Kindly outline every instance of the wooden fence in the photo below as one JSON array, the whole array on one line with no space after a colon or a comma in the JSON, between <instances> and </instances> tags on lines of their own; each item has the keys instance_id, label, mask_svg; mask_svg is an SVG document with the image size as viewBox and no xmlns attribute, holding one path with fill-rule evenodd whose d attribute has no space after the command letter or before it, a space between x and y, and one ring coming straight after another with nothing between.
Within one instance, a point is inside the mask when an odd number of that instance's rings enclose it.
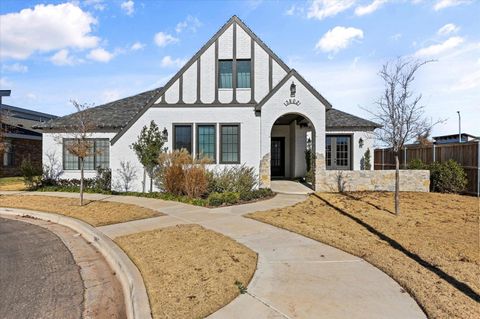
<instances>
[{"instance_id":1,"label":"wooden fence","mask_svg":"<svg viewBox=\"0 0 480 319\"><path fill-rule=\"evenodd\" d=\"M400 168L407 168L408 164L414 159L419 159L423 162L429 164L435 161L440 162L444 162L450 159L457 161L464 169L467 175L468 182L467 189L467 193L479 195L479 142L467 142L465 143L439 144L435 145L406 145L399 155ZM395 169L395 158L392 149L375 149L374 154L374 170L388 170Z\"/></svg>"}]
</instances>

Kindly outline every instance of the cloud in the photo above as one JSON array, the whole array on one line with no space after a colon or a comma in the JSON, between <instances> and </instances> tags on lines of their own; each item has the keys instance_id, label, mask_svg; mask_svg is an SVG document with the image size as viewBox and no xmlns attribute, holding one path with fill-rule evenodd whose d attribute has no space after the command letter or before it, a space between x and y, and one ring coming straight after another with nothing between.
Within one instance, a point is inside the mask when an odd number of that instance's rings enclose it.
<instances>
[{"instance_id":1,"label":"cloud","mask_svg":"<svg viewBox=\"0 0 480 319\"><path fill-rule=\"evenodd\" d=\"M164 47L170 44L176 43L180 40L177 38L172 36L172 35L162 32L159 32L155 34L154 39L155 44L160 47Z\"/></svg>"},{"instance_id":2,"label":"cloud","mask_svg":"<svg viewBox=\"0 0 480 319\"><path fill-rule=\"evenodd\" d=\"M365 15L370 14L377 10L384 4L388 1L386 0L373 0L370 4L356 7L355 12L355 13L357 16L361 16Z\"/></svg>"},{"instance_id":3,"label":"cloud","mask_svg":"<svg viewBox=\"0 0 480 319\"><path fill-rule=\"evenodd\" d=\"M477 70L471 73L465 75L459 79L459 81L452 86L452 90L455 91L459 91L473 89L477 87L479 87L480 89L480 68L477 68Z\"/></svg>"},{"instance_id":4,"label":"cloud","mask_svg":"<svg viewBox=\"0 0 480 319\"><path fill-rule=\"evenodd\" d=\"M122 2L120 6L121 8L126 14L130 16L133 15L134 11L135 11L134 4L135 6L134 1L130 0Z\"/></svg>"},{"instance_id":5,"label":"cloud","mask_svg":"<svg viewBox=\"0 0 480 319\"><path fill-rule=\"evenodd\" d=\"M28 67L25 65L19 63L9 64L11 65L6 64L2 65L2 72L20 73L24 73L28 72Z\"/></svg>"},{"instance_id":6,"label":"cloud","mask_svg":"<svg viewBox=\"0 0 480 319\"><path fill-rule=\"evenodd\" d=\"M92 7L96 10L98 11L102 11L106 9L106 5L104 2L104 0L86 0L82 3L86 5L86 6L90 6Z\"/></svg>"},{"instance_id":7,"label":"cloud","mask_svg":"<svg viewBox=\"0 0 480 319\"><path fill-rule=\"evenodd\" d=\"M437 0L434 6L434 10L437 11L450 7L456 6L469 3L471 1L465 0Z\"/></svg>"},{"instance_id":8,"label":"cloud","mask_svg":"<svg viewBox=\"0 0 480 319\"><path fill-rule=\"evenodd\" d=\"M142 50L145 46L146 45L142 43L137 41L137 42L134 43L130 48L131 51L135 51Z\"/></svg>"},{"instance_id":9,"label":"cloud","mask_svg":"<svg viewBox=\"0 0 480 319\"><path fill-rule=\"evenodd\" d=\"M96 47L99 42L99 38L91 35L92 28L97 22L88 12L84 12L81 8L70 3L55 5L37 5L32 9L24 9L19 12L6 14L0 16L2 23L0 30L0 37L2 41L0 48L0 55L2 58L25 59L35 52L45 52L63 49L68 47L83 49Z\"/></svg>"},{"instance_id":10,"label":"cloud","mask_svg":"<svg viewBox=\"0 0 480 319\"><path fill-rule=\"evenodd\" d=\"M102 48L98 48L91 50L87 56L87 58L88 58L95 61L106 63L113 59L114 55L114 54L109 52Z\"/></svg>"},{"instance_id":11,"label":"cloud","mask_svg":"<svg viewBox=\"0 0 480 319\"><path fill-rule=\"evenodd\" d=\"M183 66L187 61L186 59L177 58L173 60L171 56L165 56L161 61L161 66L166 68L171 67L175 67L179 68Z\"/></svg>"},{"instance_id":12,"label":"cloud","mask_svg":"<svg viewBox=\"0 0 480 319\"><path fill-rule=\"evenodd\" d=\"M442 27L437 31L437 34L442 35L448 35L452 33L457 33L459 30L461 28L452 23L448 23Z\"/></svg>"},{"instance_id":13,"label":"cloud","mask_svg":"<svg viewBox=\"0 0 480 319\"><path fill-rule=\"evenodd\" d=\"M50 57L50 61L54 64L60 66L73 65L77 63L77 61L74 57L69 54L69 50L67 49L62 49Z\"/></svg>"},{"instance_id":14,"label":"cloud","mask_svg":"<svg viewBox=\"0 0 480 319\"><path fill-rule=\"evenodd\" d=\"M187 29L193 32L196 32L198 28L202 26L203 25L199 19L195 17L189 15L184 21L180 22L176 25L175 32L180 33L185 30Z\"/></svg>"},{"instance_id":15,"label":"cloud","mask_svg":"<svg viewBox=\"0 0 480 319\"><path fill-rule=\"evenodd\" d=\"M436 44L417 50L414 55L418 57L427 57L436 56L442 53L444 53L456 47L465 41L462 37L451 37L440 44Z\"/></svg>"},{"instance_id":16,"label":"cloud","mask_svg":"<svg viewBox=\"0 0 480 319\"><path fill-rule=\"evenodd\" d=\"M316 44L315 48L325 52L335 53L339 51L348 47L352 41L363 39L364 34L362 30L358 28L337 26L330 30L322 36L322 37Z\"/></svg>"},{"instance_id":17,"label":"cloud","mask_svg":"<svg viewBox=\"0 0 480 319\"><path fill-rule=\"evenodd\" d=\"M0 77L0 88L4 89L11 88L13 85L13 83L8 80L8 79L4 77Z\"/></svg>"},{"instance_id":18,"label":"cloud","mask_svg":"<svg viewBox=\"0 0 480 319\"><path fill-rule=\"evenodd\" d=\"M102 99L102 103L106 103L118 100L121 96L121 91L117 89L107 89L102 92L101 93Z\"/></svg>"},{"instance_id":19,"label":"cloud","mask_svg":"<svg viewBox=\"0 0 480 319\"><path fill-rule=\"evenodd\" d=\"M334 16L339 13L348 9L355 4L355 0L313 0L308 10L307 14L307 18L315 18L319 20L332 16Z\"/></svg>"}]
</instances>

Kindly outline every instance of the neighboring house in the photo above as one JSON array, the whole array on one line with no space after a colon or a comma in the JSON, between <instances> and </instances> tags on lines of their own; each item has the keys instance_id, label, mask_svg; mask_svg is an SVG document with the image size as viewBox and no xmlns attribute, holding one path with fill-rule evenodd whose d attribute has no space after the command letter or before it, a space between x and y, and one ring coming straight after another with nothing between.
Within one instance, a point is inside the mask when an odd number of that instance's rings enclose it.
<instances>
[{"instance_id":1,"label":"neighboring house","mask_svg":"<svg viewBox=\"0 0 480 319\"><path fill-rule=\"evenodd\" d=\"M453 134L449 135L439 136L433 137L433 139L435 144L444 144L459 143L459 134ZM462 133L461 136L461 142L463 143L465 142L478 141L478 137L466 133Z\"/></svg>"},{"instance_id":2,"label":"neighboring house","mask_svg":"<svg viewBox=\"0 0 480 319\"><path fill-rule=\"evenodd\" d=\"M305 151L309 137L315 160L316 176L325 175L326 170L345 171L359 170L366 149L373 151L372 133L377 124L333 108L331 104L296 71L290 68L273 52L237 17L233 16L185 65L164 87L92 108L88 110L96 125L96 129L92 136L98 154L86 162L87 177L93 177L97 166L112 168L113 186L117 178L121 161L128 161L136 166L141 177L142 168L130 146L137 138L142 128L153 120L167 137L168 150L184 148L193 154L208 156L215 162L210 168L244 164L257 169L260 187L269 187L272 178L294 178L306 176ZM58 136L64 137L63 143L68 143L69 134L64 131L72 122L73 116L69 115L44 123L44 155L55 153L63 164L64 178L79 178L78 159L66 151L65 146L58 143ZM142 191L142 181L138 177L132 190ZM313 187L319 188L318 180Z\"/></svg>"},{"instance_id":3,"label":"neighboring house","mask_svg":"<svg viewBox=\"0 0 480 319\"><path fill-rule=\"evenodd\" d=\"M0 177L20 176L20 168L21 164L24 159L30 160L35 167L41 169L42 165L42 130L34 127L48 121L56 118L56 116L13 106L1 104L0 112L2 112L1 121L1 125L3 132L4 145L2 154L0 152Z\"/></svg>"}]
</instances>

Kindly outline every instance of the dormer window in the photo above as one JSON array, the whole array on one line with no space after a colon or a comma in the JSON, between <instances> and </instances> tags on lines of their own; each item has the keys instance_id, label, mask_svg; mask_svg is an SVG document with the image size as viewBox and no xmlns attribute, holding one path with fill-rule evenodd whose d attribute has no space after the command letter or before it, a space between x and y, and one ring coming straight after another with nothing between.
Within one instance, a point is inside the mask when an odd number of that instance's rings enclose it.
<instances>
[{"instance_id":1,"label":"dormer window","mask_svg":"<svg viewBox=\"0 0 480 319\"><path fill-rule=\"evenodd\" d=\"M220 60L219 63L219 88L233 88L233 60Z\"/></svg>"},{"instance_id":2,"label":"dormer window","mask_svg":"<svg viewBox=\"0 0 480 319\"><path fill-rule=\"evenodd\" d=\"M222 89L229 88L229 89L233 88L233 68L234 60L219 60L218 88ZM236 60L236 72L237 88L250 88L251 86L250 78L251 74L251 60L249 59Z\"/></svg>"}]
</instances>

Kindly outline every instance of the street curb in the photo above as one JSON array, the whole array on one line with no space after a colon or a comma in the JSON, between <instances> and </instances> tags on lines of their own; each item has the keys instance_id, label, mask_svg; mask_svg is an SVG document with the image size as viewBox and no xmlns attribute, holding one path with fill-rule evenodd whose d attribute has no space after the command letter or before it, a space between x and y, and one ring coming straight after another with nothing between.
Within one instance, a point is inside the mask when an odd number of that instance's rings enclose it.
<instances>
[{"instance_id":1,"label":"street curb","mask_svg":"<svg viewBox=\"0 0 480 319\"><path fill-rule=\"evenodd\" d=\"M152 319L148 296L142 277L138 269L125 253L107 236L92 226L82 221L69 217L51 213L40 212L22 209L6 208L0 206L0 215L31 217L53 222L70 228L82 235L86 240L96 247L105 258L107 262L115 273L121 284L124 296L127 318L132 319Z\"/></svg>"}]
</instances>

